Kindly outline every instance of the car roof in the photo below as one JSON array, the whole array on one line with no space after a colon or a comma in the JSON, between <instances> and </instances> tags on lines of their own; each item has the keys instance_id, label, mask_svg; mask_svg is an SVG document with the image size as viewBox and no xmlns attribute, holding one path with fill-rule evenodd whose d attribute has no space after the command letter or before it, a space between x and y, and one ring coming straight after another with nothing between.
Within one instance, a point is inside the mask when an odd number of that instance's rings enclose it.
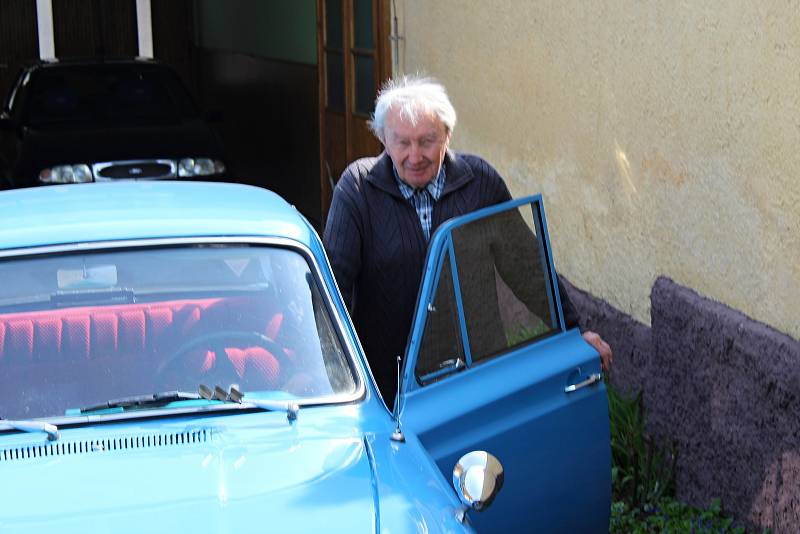
<instances>
[{"instance_id":1,"label":"car roof","mask_svg":"<svg viewBox=\"0 0 800 534\"><path fill-rule=\"evenodd\" d=\"M240 184L166 181L140 181L65 185L19 189L0 193L0 250L78 243L135 239L216 236L249 236L286 237L316 249L314 232L299 212L276 194L265 189Z\"/></svg>"}]
</instances>

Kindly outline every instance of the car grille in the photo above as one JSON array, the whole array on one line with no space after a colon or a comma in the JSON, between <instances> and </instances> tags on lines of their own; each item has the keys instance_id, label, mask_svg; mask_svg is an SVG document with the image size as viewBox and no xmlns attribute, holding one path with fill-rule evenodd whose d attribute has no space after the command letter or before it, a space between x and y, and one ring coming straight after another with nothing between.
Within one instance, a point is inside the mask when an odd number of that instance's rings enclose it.
<instances>
[{"instance_id":1,"label":"car grille","mask_svg":"<svg viewBox=\"0 0 800 534\"><path fill-rule=\"evenodd\" d=\"M95 181L107 181L119 179L157 179L174 178L177 174L177 163L173 160L160 159L156 160L116 161L93 164L92 168Z\"/></svg>"}]
</instances>

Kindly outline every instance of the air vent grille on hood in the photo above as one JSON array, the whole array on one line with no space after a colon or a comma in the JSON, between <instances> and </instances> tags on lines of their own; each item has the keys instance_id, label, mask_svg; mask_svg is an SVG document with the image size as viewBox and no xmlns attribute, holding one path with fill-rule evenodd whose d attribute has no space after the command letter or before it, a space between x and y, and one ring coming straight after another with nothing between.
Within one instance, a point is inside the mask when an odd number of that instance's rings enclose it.
<instances>
[{"instance_id":1,"label":"air vent grille on hood","mask_svg":"<svg viewBox=\"0 0 800 534\"><path fill-rule=\"evenodd\" d=\"M61 441L40 445L22 446L0 450L0 463L38 458L87 454L136 449L177 446L204 443L212 440L212 430L204 428L173 433L145 435L135 435L120 437L111 437L94 440L74 441Z\"/></svg>"}]
</instances>

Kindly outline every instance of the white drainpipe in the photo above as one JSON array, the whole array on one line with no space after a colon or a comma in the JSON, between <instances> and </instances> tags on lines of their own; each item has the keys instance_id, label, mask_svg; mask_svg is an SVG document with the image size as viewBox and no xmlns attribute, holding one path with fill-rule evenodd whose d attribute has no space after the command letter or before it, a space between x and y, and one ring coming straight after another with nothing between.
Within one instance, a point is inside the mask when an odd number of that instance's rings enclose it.
<instances>
[{"instance_id":1,"label":"white drainpipe","mask_svg":"<svg viewBox=\"0 0 800 534\"><path fill-rule=\"evenodd\" d=\"M153 53L152 19L151 18L151 4L150 0L136 0L137 31L138 35L138 55L142 57L153 58Z\"/></svg>"},{"instance_id":2,"label":"white drainpipe","mask_svg":"<svg viewBox=\"0 0 800 534\"><path fill-rule=\"evenodd\" d=\"M55 58L55 51L53 25L52 4L51 0L36 0L37 26L39 45L39 55L40 59L51 59Z\"/></svg>"}]
</instances>

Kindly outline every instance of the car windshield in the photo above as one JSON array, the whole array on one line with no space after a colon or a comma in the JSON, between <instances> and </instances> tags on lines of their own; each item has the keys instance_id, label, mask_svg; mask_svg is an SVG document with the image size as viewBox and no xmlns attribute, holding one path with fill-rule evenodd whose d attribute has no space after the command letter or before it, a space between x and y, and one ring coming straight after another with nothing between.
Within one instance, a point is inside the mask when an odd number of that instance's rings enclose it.
<instances>
[{"instance_id":1,"label":"car windshield","mask_svg":"<svg viewBox=\"0 0 800 534\"><path fill-rule=\"evenodd\" d=\"M170 391L196 392L201 384L228 390L233 384L249 398L331 401L356 391L356 378L323 295L304 255L294 249L265 246L223 245L193 245L30 256L0 260L0 410L0 416L9 420L74 415L78 409L126 397Z\"/></svg>"},{"instance_id":2,"label":"car windshield","mask_svg":"<svg viewBox=\"0 0 800 534\"><path fill-rule=\"evenodd\" d=\"M83 122L125 124L166 120L171 121L186 117L196 117L198 112L185 88L173 72L159 65L108 65L70 66L42 69L30 81L30 97L27 104L29 125L38 125Z\"/></svg>"}]
</instances>

